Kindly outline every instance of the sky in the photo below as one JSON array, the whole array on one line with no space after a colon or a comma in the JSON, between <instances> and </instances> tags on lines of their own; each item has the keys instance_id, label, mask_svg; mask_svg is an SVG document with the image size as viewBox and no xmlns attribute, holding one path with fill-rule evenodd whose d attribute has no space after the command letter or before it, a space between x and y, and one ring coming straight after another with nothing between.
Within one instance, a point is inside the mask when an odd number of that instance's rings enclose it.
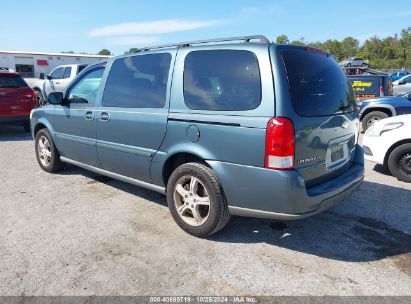
<instances>
[{"instance_id":1,"label":"sky","mask_svg":"<svg viewBox=\"0 0 411 304\"><path fill-rule=\"evenodd\" d=\"M363 0L293 0L251 1L239 0L165 1L153 0L145 1L131 0L101 1L87 0L51 1L47 0L35 1L20 1L0 0L1 13L0 22L0 50L19 51L57 52L64 51L85 52L94 54L105 48L118 55L133 47L140 47L166 43L222 37L262 34L273 40L279 35L284 34L291 40L297 40L304 36L305 41L323 41L329 39L342 39L348 36L355 37L362 42L369 37L376 35L382 38L397 33L411 25L411 5L404 5L409 1Z\"/></svg>"}]
</instances>

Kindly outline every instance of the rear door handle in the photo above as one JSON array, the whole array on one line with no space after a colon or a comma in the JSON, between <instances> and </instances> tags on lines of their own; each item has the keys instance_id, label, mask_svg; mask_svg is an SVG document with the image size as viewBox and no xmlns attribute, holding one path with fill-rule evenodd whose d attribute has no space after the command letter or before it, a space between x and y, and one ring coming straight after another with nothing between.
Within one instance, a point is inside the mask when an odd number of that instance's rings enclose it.
<instances>
[{"instance_id":1,"label":"rear door handle","mask_svg":"<svg viewBox=\"0 0 411 304\"><path fill-rule=\"evenodd\" d=\"M94 115L92 111L87 111L85 115L85 119L89 120L93 120L94 119Z\"/></svg>"},{"instance_id":2,"label":"rear door handle","mask_svg":"<svg viewBox=\"0 0 411 304\"><path fill-rule=\"evenodd\" d=\"M110 118L110 114L107 112L101 112L100 119L102 121L108 121Z\"/></svg>"}]
</instances>

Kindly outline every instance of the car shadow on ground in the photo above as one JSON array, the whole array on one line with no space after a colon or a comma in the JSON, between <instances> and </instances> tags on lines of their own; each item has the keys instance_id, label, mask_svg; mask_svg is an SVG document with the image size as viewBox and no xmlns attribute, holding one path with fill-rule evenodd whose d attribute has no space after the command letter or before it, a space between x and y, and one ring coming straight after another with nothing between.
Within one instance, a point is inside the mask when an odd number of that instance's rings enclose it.
<instances>
[{"instance_id":1,"label":"car shadow on ground","mask_svg":"<svg viewBox=\"0 0 411 304\"><path fill-rule=\"evenodd\" d=\"M373 169L375 171L381 174L388 176L392 176L392 175L389 171L385 166L379 164L375 164L375 165Z\"/></svg>"},{"instance_id":2,"label":"car shadow on ground","mask_svg":"<svg viewBox=\"0 0 411 304\"><path fill-rule=\"evenodd\" d=\"M364 181L359 194L354 195L341 205L312 217L300 220L283 222L269 220L239 217L233 217L225 228L216 234L206 238L210 241L230 243L264 243L296 251L331 259L350 262L362 262L378 260L394 256L411 253L411 235L403 231L411 231L411 224L402 231L392 226L389 222L397 220L410 224L411 210L411 204L408 199L411 195L411 191L404 189ZM167 207L166 197L158 193L92 173L79 168L70 167L61 174L80 174L91 179L89 183L102 182L119 190L124 191L165 207ZM393 208L387 208L391 197L402 198ZM370 198L368 192L371 188L377 197L382 193L387 195L379 200ZM388 220L381 221L381 212L392 212ZM356 212L359 208L366 211L366 216ZM407 204L404 208L400 208L402 204ZM411 256L407 256L407 261L411 260Z\"/></svg>"},{"instance_id":3,"label":"car shadow on ground","mask_svg":"<svg viewBox=\"0 0 411 304\"><path fill-rule=\"evenodd\" d=\"M297 221L277 222L268 220L248 219L236 217L232 219L222 233L210 239L221 242L250 243L261 242L321 257L349 262L361 262L372 261L400 255L407 254L408 262L411 266L411 224L410 220L411 212L410 190L369 182L364 182L359 193L355 194L340 205L315 216ZM398 220L403 224L400 229L393 227ZM385 217L384 212L392 213ZM390 202L394 203L390 209Z\"/></svg>"},{"instance_id":4,"label":"car shadow on ground","mask_svg":"<svg viewBox=\"0 0 411 304\"><path fill-rule=\"evenodd\" d=\"M23 141L32 140L31 134L28 132L26 132L22 126L4 126L0 125L0 142L3 141Z\"/></svg>"}]
</instances>

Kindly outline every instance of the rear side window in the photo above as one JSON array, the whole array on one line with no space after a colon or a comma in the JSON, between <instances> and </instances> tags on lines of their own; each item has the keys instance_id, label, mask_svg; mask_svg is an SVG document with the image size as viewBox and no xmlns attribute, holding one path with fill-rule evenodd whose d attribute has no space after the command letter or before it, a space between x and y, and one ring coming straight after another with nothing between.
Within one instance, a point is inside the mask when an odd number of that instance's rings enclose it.
<instances>
[{"instance_id":1,"label":"rear side window","mask_svg":"<svg viewBox=\"0 0 411 304\"><path fill-rule=\"evenodd\" d=\"M102 102L102 106L109 107L140 108L164 108L166 101L166 93L171 57L170 53L160 53L156 54L141 55L130 57L120 58L114 61L110 70L106 83Z\"/></svg>"},{"instance_id":2,"label":"rear side window","mask_svg":"<svg viewBox=\"0 0 411 304\"><path fill-rule=\"evenodd\" d=\"M66 67L64 71L63 79L65 79L70 78L72 69L71 67Z\"/></svg>"},{"instance_id":3,"label":"rear side window","mask_svg":"<svg viewBox=\"0 0 411 304\"><path fill-rule=\"evenodd\" d=\"M316 116L331 115L343 112L349 109L353 111L356 106L354 95L346 77L334 59L319 51L308 49L293 49L282 51L282 56L287 74L292 104L295 111L302 116Z\"/></svg>"},{"instance_id":4,"label":"rear side window","mask_svg":"<svg viewBox=\"0 0 411 304\"><path fill-rule=\"evenodd\" d=\"M0 88L15 88L28 87L27 83L19 76L15 75L0 75Z\"/></svg>"},{"instance_id":5,"label":"rear side window","mask_svg":"<svg viewBox=\"0 0 411 304\"><path fill-rule=\"evenodd\" d=\"M261 102L261 83L260 72L257 58L252 52L240 50L209 50L205 51L194 51L186 55L184 71L184 95L185 103L190 109L197 110L226 111L238 111L251 110L257 108Z\"/></svg>"}]
</instances>

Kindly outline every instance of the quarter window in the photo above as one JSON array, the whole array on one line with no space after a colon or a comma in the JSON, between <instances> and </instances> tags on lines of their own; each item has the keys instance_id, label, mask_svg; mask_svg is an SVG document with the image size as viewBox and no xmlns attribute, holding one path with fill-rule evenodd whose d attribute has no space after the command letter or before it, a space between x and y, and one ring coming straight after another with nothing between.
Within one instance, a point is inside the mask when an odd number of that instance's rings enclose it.
<instances>
[{"instance_id":1,"label":"quarter window","mask_svg":"<svg viewBox=\"0 0 411 304\"><path fill-rule=\"evenodd\" d=\"M109 107L138 108L164 108L166 101L166 97L168 77L170 67L171 57L170 53L159 53L157 54L139 55L135 56L120 58L114 61L111 67L105 86L104 94L102 102L102 106Z\"/></svg>"},{"instance_id":2,"label":"quarter window","mask_svg":"<svg viewBox=\"0 0 411 304\"><path fill-rule=\"evenodd\" d=\"M70 90L68 95L68 99L69 103L74 103L93 104L97 96L98 90L104 70L104 67L100 67L94 70L93 70L88 73L75 84Z\"/></svg>"},{"instance_id":3,"label":"quarter window","mask_svg":"<svg viewBox=\"0 0 411 304\"><path fill-rule=\"evenodd\" d=\"M251 110L257 108L261 102L261 83L260 72L256 56L252 53L248 51L238 50L213 50L211 51L194 51L186 55L184 71L184 95L185 103L190 109L197 110L226 111L238 111Z\"/></svg>"}]
</instances>

